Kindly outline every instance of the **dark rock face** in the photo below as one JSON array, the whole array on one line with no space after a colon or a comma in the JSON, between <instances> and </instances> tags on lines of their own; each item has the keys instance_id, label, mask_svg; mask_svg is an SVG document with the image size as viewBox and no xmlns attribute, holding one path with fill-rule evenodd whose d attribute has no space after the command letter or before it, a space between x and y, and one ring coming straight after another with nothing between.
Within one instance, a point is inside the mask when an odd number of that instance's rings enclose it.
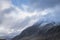
<instances>
[{"instance_id":1,"label":"dark rock face","mask_svg":"<svg viewBox=\"0 0 60 40\"><path fill-rule=\"evenodd\" d=\"M32 26L24 30L21 34L16 36L17 37L12 38L12 40L60 40L60 25L55 25L54 21L53 23L49 23L45 25L41 26L40 27L41 23L37 24L35 24Z\"/></svg>"},{"instance_id":2,"label":"dark rock face","mask_svg":"<svg viewBox=\"0 0 60 40\"><path fill-rule=\"evenodd\" d=\"M0 39L1 40L7 40L5 39Z\"/></svg>"}]
</instances>

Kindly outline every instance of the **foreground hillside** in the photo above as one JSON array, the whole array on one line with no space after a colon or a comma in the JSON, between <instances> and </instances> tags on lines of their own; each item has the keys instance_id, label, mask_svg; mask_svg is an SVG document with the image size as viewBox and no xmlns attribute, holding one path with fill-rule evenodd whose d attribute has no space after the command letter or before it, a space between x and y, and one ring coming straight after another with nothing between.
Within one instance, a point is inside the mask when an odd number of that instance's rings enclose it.
<instances>
[{"instance_id":1,"label":"foreground hillside","mask_svg":"<svg viewBox=\"0 0 60 40\"><path fill-rule=\"evenodd\" d=\"M41 23L37 24L35 24L32 26L24 30L21 34L16 36L17 37L12 38L12 40L60 40L60 25L56 25L53 21L52 23L47 23L49 24L43 25L41 27Z\"/></svg>"}]
</instances>

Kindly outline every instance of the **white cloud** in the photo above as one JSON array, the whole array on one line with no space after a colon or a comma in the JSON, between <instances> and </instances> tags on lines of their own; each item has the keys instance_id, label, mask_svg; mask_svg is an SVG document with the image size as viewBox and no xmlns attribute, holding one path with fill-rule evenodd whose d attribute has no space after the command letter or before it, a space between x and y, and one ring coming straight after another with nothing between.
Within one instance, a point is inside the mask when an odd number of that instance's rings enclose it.
<instances>
[{"instance_id":1,"label":"white cloud","mask_svg":"<svg viewBox=\"0 0 60 40\"><path fill-rule=\"evenodd\" d=\"M10 5L11 5L11 1L10 3L11 0L0 0L0 11L5 9L11 7ZM8 4L9 2L10 4Z\"/></svg>"},{"instance_id":2,"label":"white cloud","mask_svg":"<svg viewBox=\"0 0 60 40\"><path fill-rule=\"evenodd\" d=\"M6 34L10 34L11 35L11 33L14 33L15 31L14 31L15 29L14 29L14 25L18 25L16 24L18 22L18 20L20 20L19 22L22 22L24 20L27 22L26 18L27 19L27 16L30 19L29 21L28 24L26 24L26 26L23 27L21 26L21 27L19 27L19 29L17 29L16 31L20 30L20 33L21 31L34 24L34 23L37 22L39 18L41 18L43 16L46 15L46 11L45 10L43 11L38 12L38 11L34 11L34 12L26 12L26 11L23 11L19 9L17 7L16 10L13 10L12 12L9 13L9 14L4 14L4 19L1 25L3 25L3 27L2 28L5 28L0 31L3 31L2 33L4 33L5 30L6 30L6 32L5 32ZM18 26L15 27L16 29ZM19 24L20 26L21 24ZM24 22L23 25L24 25ZM8 28L6 29L6 28ZM9 30L7 31L7 30ZM15 8L15 7L14 7ZM12 28L12 29L11 29ZM21 29L21 30L20 30ZM13 30L13 31L12 30Z\"/></svg>"},{"instance_id":3,"label":"white cloud","mask_svg":"<svg viewBox=\"0 0 60 40\"><path fill-rule=\"evenodd\" d=\"M0 24L0 34L3 33L2 35L4 35L5 32L6 35L11 33L13 30L13 29L10 30L9 28L5 28L5 26L1 26Z\"/></svg>"},{"instance_id":4,"label":"white cloud","mask_svg":"<svg viewBox=\"0 0 60 40\"><path fill-rule=\"evenodd\" d=\"M38 10L36 10L34 12L27 12L27 11L24 11L18 8L16 6L12 5L12 3L11 4L7 2L5 2L2 4L3 7L2 8L3 9L2 11L0 10L1 13L3 14L3 17L2 17L2 23L0 24L0 33L4 33L8 35L8 34L11 35L11 34L14 34L15 32L20 32L23 31L25 29L30 26L33 25L34 23L46 16L47 16L49 13L50 19L52 18L53 19L55 17L55 13L54 13L56 9L55 8L49 8L44 10L46 10L38 11ZM11 12L8 13L2 13L2 12L4 12L3 10L5 10L6 8L8 9L12 7L15 10L12 10ZM24 10L27 10L29 7L25 5L23 5ZM26 26L21 26L22 24ZM16 27L15 25L17 25ZM8 3L8 4L5 3ZM56 8L58 8L56 7ZM17 28L17 27L19 27ZM18 28L20 28L18 29ZM7 5L7 6L6 5ZM58 10L58 9L57 9ZM48 17L49 18L49 17ZM1 19L0 19L1 20ZM23 22L23 23L22 22ZM2 34L3 35L3 34ZM13 35L12 36L13 36Z\"/></svg>"}]
</instances>

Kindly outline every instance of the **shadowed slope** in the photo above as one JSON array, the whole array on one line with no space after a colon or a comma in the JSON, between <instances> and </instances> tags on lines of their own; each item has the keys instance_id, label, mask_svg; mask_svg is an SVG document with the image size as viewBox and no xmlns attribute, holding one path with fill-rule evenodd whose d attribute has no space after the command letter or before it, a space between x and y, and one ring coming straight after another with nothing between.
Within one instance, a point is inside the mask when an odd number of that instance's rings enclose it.
<instances>
[{"instance_id":1,"label":"shadowed slope","mask_svg":"<svg viewBox=\"0 0 60 40\"><path fill-rule=\"evenodd\" d=\"M55 23L53 22L51 23L49 23L45 25L41 26L42 23L36 24L35 24L32 26L26 29L19 35L13 38L12 40L60 40L59 36L60 38L60 25L55 25Z\"/></svg>"}]
</instances>

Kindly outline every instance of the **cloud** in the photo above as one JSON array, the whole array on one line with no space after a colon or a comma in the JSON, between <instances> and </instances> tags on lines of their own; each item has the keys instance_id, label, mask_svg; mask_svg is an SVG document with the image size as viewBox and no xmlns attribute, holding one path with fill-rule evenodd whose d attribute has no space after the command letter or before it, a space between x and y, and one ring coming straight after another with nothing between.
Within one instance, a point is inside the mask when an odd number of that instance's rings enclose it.
<instances>
[{"instance_id":1,"label":"cloud","mask_svg":"<svg viewBox=\"0 0 60 40\"><path fill-rule=\"evenodd\" d=\"M49 8L56 6L54 5L60 4L60 0L17 0L13 0L13 4L19 6L17 7L21 7L23 10L22 5L22 4L30 6L29 7L31 12L31 10L33 10L37 9L41 10L47 8L51 7ZM14 2L16 1L16 3Z\"/></svg>"},{"instance_id":2,"label":"cloud","mask_svg":"<svg viewBox=\"0 0 60 40\"><path fill-rule=\"evenodd\" d=\"M0 0L0 9L1 11L5 9L5 8L9 8L11 4L11 1L10 3L11 0ZM10 4L8 4L9 1ZM5 3L5 4L4 5L4 3Z\"/></svg>"},{"instance_id":3,"label":"cloud","mask_svg":"<svg viewBox=\"0 0 60 40\"><path fill-rule=\"evenodd\" d=\"M35 20L31 17L36 15L36 12L32 13L26 12L27 11L22 11L22 10L16 7L10 3L9 2L8 0L7 2L9 5L9 7L6 3L6 2L7 1L2 1L2 4L5 4L0 6L3 6L0 12L1 16L0 14L0 35L11 35L13 33L17 32L18 31L19 33L19 30L25 27L26 25L27 27L27 24L30 24L29 21L33 22L37 21ZM6 4L6 7L5 6ZM35 21L32 21L33 20ZM33 23L32 22L32 24L33 24ZM28 26L29 26L30 25L28 25ZM18 30L18 28L19 28L19 29ZM12 35L12 36L13 36L14 35Z\"/></svg>"},{"instance_id":4,"label":"cloud","mask_svg":"<svg viewBox=\"0 0 60 40\"><path fill-rule=\"evenodd\" d=\"M59 16L60 14L59 13L60 13L60 11L59 11L60 9L59 9L60 6L58 0L54 1L53 0L52 1L48 1L48 0L45 1L40 0L38 1L38 0L35 1L33 0L33 1L31 0L31 3L27 5L23 3L21 5L24 10L21 9L21 8L19 8L11 3L8 2L9 3L9 6L4 7L4 6L2 7L3 10L0 11L0 36L2 34L2 35L14 36L22 32L24 29L26 29L27 27L32 26L34 23L39 22L42 20L43 21L46 23L54 21L57 22L57 21L60 22L60 18L59 18L60 16ZM39 10L39 9L34 10L34 11L32 10L33 7L36 7L36 6L34 6L36 4L37 6L41 8L42 7L42 8L45 8L44 10ZM3 2L4 5L6 4L6 2ZM41 7L40 7L40 2L41 2ZM51 2L52 2L53 4L51 5ZM32 12L28 10L32 10ZM52 5L55 5L54 7ZM45 8L45 7L48 7L48 8ZM31 5L32 2L33 4ZM37 4L39 4L39 6ZM19 0L22 1L22 0ZM33 6L33 7L30 6ZM36 4L36 3L38 3ZM31 7L31 9L30 8ZM35 4L34 3L35 3ZM51 6L51 7L50 7ZM35 9L35 8L34 8ZM38 21L39 20L39 21ZM17 33L18 32L18 33Z\"/></svg>"}]
</instances>

